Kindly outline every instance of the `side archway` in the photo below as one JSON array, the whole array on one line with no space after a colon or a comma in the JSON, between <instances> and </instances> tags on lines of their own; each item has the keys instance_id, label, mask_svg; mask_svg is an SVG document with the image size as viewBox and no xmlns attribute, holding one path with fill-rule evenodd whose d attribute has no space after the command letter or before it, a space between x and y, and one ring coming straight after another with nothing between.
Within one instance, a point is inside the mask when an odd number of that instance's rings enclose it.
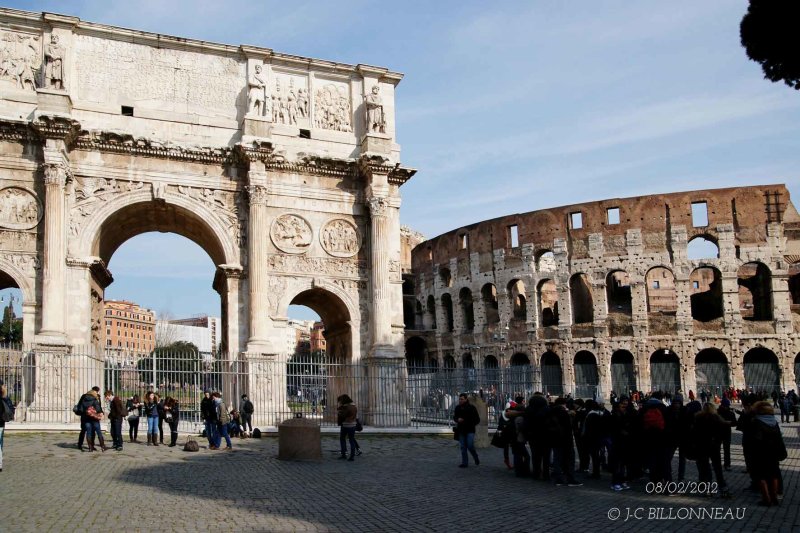
<instances>
[{"instance_id":1,"label":"side archway","mask_svg":"<svg viewBox=\"0 0 800 533\"><path fill-rule=\"evenodd\" d=\"M630 395L631 391L638 390L636 382L634 357L629 351L623 350L618 350L612 354L611 361L611 371L612 389L618 396L625 395Z\"/></svg>"},{"instance_id":2,"label":"side archway","mask_svg":"<svg viewBox=\"0 0 800 533\"><path fill-rule=\"evenodd\" d=\"M780 392L781 388L780 382L781 374L777 356L771 350L762 347L749 350L745 355L743 361L745 383L746 387L754 392L770 394L774 391Z\"/></svg>"},{"instance_id":3,"label":"side archway","mask_svg":"<svg viewBox=\"0 0 800 533\"><path fill-rule=\"evenodd\" d=\"M650 358L651 384L651 391L658 391L674 393L681 388L680 365L679 356L669 349L660 349L653 352Z\"/></svg>"},{"instance_id":4,"label":"side archway","mask_svg":"<svg viewBox=\"0 0 800 533\"><path fill-rule=\"evenodd\" d=\"M542 385L544 393L559 396L563 395L563 376L560 358L555 353L548 351L543 354L541 360Z\"/></svg>"},{"instance_id":5,"label":"side archway","mask_svg":"<svg viewBox=\"0 0 800 533\"><path fill-rule=\"evenodd\" d=\"M575 356L574 360L575 382L575 396L581 398L589 398L596 399L599 381L597 365L595 355L588 351L579 351Z\"/></svg>"},{"instance_id":6,"label":"side archway","mask_svg":"<svg viewBox=\"0 0 800 533\"><path fill-rule=\"evenodd\" d=\"M727 358L724 353L716 349L709 348L703 350L698 353L695 359L695 372L698 394L702 391L712 394L717 394L721 399L723 391L730 386L730 371Z\"/></svg>"}]
</instances>

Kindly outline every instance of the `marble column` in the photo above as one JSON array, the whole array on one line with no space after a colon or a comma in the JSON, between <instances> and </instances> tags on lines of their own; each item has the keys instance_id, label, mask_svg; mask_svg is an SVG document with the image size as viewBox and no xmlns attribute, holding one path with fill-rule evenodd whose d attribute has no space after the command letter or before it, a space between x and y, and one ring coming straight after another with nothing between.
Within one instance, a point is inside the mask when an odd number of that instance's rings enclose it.
<instances>
[{"instance_id":1,"label":"marble column","mask_svg":"<svg viewBox=\"0 0 800 533\"><path fill-rule=\"evenodd\" d=\"M249 338L247 348L248 353L272 353L268 337L269 333L268 266L267 258L268 228L268 188L263 185L250 185L247 189L249 196L248 238L248 275L249 297Z\"/></svg>"},{"instance_id":2,"label":"marble column","mask_svg":"<svg viewBox=\"0 0 800 533\"><path fill-rule=\"evenodd\" d=\"M370 213L371 252L370 257L371 265L371 290L372 298L371 307L372 343L375 348L392 344L391 333L391 299L389 273L389 223L388 210L390 209L387 198L378 196L372 196L367 199Z\"/></svg>"},{"instance_id":3,"label":"marble column","mask_svg":"<svg viewBox=\"0 0 800 533\"><path fill-rule=\"evenodd\" d=\"M42 308L42 325L39 334L48 342L65 339L65 303L64 292L66 285L66 205L65 188L67 176L67 167L59 163L46 163L44 167L45 196L43 274Z\"/></svg>"}]
</instances>

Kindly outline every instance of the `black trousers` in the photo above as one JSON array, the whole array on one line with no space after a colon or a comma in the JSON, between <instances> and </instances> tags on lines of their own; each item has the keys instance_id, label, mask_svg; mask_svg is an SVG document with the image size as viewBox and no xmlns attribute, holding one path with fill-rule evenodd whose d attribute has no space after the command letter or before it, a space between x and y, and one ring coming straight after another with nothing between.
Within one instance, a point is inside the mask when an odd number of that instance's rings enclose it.
<instances>
[{"instance_id":1,"label":"black trousers","mask_svg":"<svg viewBox=\"0 0 800 533\"><path fill-rule=\"evenodd\" d=\"M540 478L546 480L550 480L550 466L551 448L549 444L545 442L541 442L531 441L532 456L532 474L534 478Z\"/></svg>"},{"instance_id":2,"label":"black trousers","mask_svg":"<svg viewBox=\"0 0 800 533\"><path fill-rule=\"evenodd\" d=\"M122 418L116 418L110 420L112 443L114 447L122 448L123 444L122 437Z\"/></svg>"},{"instance_id":3,"label":"black trousers","mask_svg":"<svg viewBox=\"0 0 800 533\"><path fill-rule=\"evenodd\" d=\"M705 450L698 451L696 461L699 479L700 482L712 482L712 468L720 489L727 488L722 469L722 463L719 449L712 451Z\"/></svg>"}]
</instances>

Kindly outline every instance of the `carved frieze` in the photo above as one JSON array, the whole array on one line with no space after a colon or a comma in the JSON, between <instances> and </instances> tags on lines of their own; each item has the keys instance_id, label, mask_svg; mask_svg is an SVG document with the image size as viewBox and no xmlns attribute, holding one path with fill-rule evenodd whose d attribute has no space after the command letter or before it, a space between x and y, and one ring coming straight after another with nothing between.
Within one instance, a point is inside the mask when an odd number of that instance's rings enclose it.
<instances>
[{"instance_id":1,"label":"carved frieze","mask_svg":"<svg viewBox=\"0 0 800 533\"><path fill-rule=\"evenodd\" d=\"M11 230L13 231L0 231L0 248L7 250L14 250L35 252L36 246L36 234L23 231Z\"/></svg>"},{"instance_id":2,"label":"carved frieze","mask_svg":"<svg viewBox=\"0 0 800 533\"><path fill-rule=\"evenodd\" d=\"M235 242L242 244L244 237L242 230L240 202L241 195L237 194L236 192L209 188L200 188L178 185L180 186L169 186L168 190L175 188L179 194L192 199L204 205L210 210L219 216L226 223L229 233L233 235Z\"/></svg>"},{"instance_id":3,"label":"carved frieze","mask_svg":"<svg viewBox=\"0 0 800 533\"><path fill-rule=\"evenodd\" d=\"M307 78L287 74L275 73L271 97L272 123L300 126L308 126L310 109L309 94L307 86L308 82Z\"/></svg>"},{"instance_id":4,"label":"carved frieze","mask_svg":"<svg viewBox=\"0 0 800 533\"><path fill-rule=\"evenodd\" d=\"M5 259L23 272L31 276L34 276L36 270L40 269L41 265L39 259L35 254L15 253L4 254Z\"/></svg>"},{"instance_id":5,"label":"carved frieze","mask_svg":"<svg viewBox=\"0 0 800 533\"><path fill-rule=\"evenodd\" d=\"M326 274L338 277L349 277L353 278L366 277L368 273L366 263L358 260L339 258L313 257L301 255L270 254L268 260L270 270L280 272L310 274Z\"/></svg>"},{"instance_id":6,"label":"carved frieze","mask_svg":"<svg viewBox=\"0 0 800 533\"><path fill-rule=\"evenodd\" d=\"M0 189L0 228L4 228L12 230L24 230L31 229L37 226L41 219L43 212L41 203L35 193L25 188L16 186L11 186Z\"/></svg>"},{"instance_id":7,"label":"carved frieze","mask_svg":"<svg viewBox=\"0 0 800 533\"><path fill-rule=\"evenodd\" d=\"M0 86L25 90L35 91L38 84L36 74L39 70L41 63L41 44L39 36L5 31L0 33Z\"/></svg>"},{"instance_id":8,"label":"carved frieze","mask_svg":"<svg viewBox=\"0 0 800 533\"><path fill-rule=\"evenodd\" d=\"M86 219L90 216L99 208L115 196L122 193L139 190L144 187L144 182L126 181L113 179L95 178L86 178L74 177L74 201L70 213L70 226L69 231L72 236L77 236Z\"/></svg>"},{"instance_id":9,"label":"carved frieze","mask_svg":"<svg viewBox=\"0 0 800 533\"><path fill-rule=\"evenodd\" d=\"M367 199L367 205L369 209L370 213L374 217L380 217L385 216L388 208L389 207L387 198L376 196L372 196Z\"/></svg>"},{"instance_id":10,"label":"carved frieze","mask_svg":"<svg viewBox=\"0 0 800 533\"><path fill-rule=\"evenodd\" d=\"M316 90L314 104L314 119L315 127L323 129L345 132L352 132L352 115L350 99L348 92L348 85L343 83L335 83L331 82L324 85Z\"/></svg>"},{"instance_id":11,"label":"carved frieze","mask_svg":"<svg viewBox=\"0 0 800 533\"><path fill-rule=\"evenodd\" d=\"M313 231L308 221L298 215L292 214L285 214L276 218L271 227L270 234L273 243L280 250L292 254L303 254L308 250L312 242L313 235Z\"/></svg>"},{"instance_id":12,"label":"carved frieze","mask_svg":"<svg viewBox=\"0 0 800 533\"><path fill-rule=\"evenodd\" d=\"M361 246L362 239L357 227L350 221L343 219L335 219L326 223L320 232L319 238L323 248L326 252L335 257L351 257L357 254Z\"/></svg>"}]
</instances>

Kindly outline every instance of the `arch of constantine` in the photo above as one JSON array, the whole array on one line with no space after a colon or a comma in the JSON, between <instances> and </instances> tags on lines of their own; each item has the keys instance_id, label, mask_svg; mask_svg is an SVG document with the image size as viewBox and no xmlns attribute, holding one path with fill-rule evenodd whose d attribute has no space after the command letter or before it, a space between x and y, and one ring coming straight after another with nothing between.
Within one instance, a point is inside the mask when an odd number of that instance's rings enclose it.
<instances>
[{"instance_id":1,"label":"arch of constantine","mask_svg":"<svg viewBox=\"0 0 800 533\"><path fill-rule=\"evenodd\" d=\"M783 184L687 192L601 201L511 215L476 223L420 243L412 250L412 266L403 288L407 359L425 367L495 369L519 366L530 368L535 378L533 388L555 394L607 397L611 392L626 394L633 390L702 391L717 393L730 386L766 391L795 389L800 370L800 218Z\"/></svg>"},{"instance_id":2,"label":"arch of constantine","mask_svg":"<svg viewBox=\"0 0 800 533\"><path fill-rule=\"evenodd\" d=\"M345 64L284 54L263 48L216 44L100 25L65 16L0 9L0 38L3 42L0 70L0 288L19 287L23 295L24 341L35 346L35 375L26 405L28 421L60 410L94 383L63 365L66 357L82 366L95 364L85 347L98 347L102 339L104 290L114 279L107 266L118 247L134 236L150 231L173 232L192 240L205 250L217 267L213 285L222 300L223 343L231 361L243 362L252 400L267 407L285 402L285 386L270 382L259 368L287 357L284 331L289 304L307 305L318 313L325 323L328 351L338 360L363 363L365 377L393 376L404 367L399 220L400 186L416 172L401 165L395 137L394 92L403 75L379 67ZM376 408L401 402L398 390L356 390L369 423L380 426L404 423Z\"/></svg>"}]
</instances>

